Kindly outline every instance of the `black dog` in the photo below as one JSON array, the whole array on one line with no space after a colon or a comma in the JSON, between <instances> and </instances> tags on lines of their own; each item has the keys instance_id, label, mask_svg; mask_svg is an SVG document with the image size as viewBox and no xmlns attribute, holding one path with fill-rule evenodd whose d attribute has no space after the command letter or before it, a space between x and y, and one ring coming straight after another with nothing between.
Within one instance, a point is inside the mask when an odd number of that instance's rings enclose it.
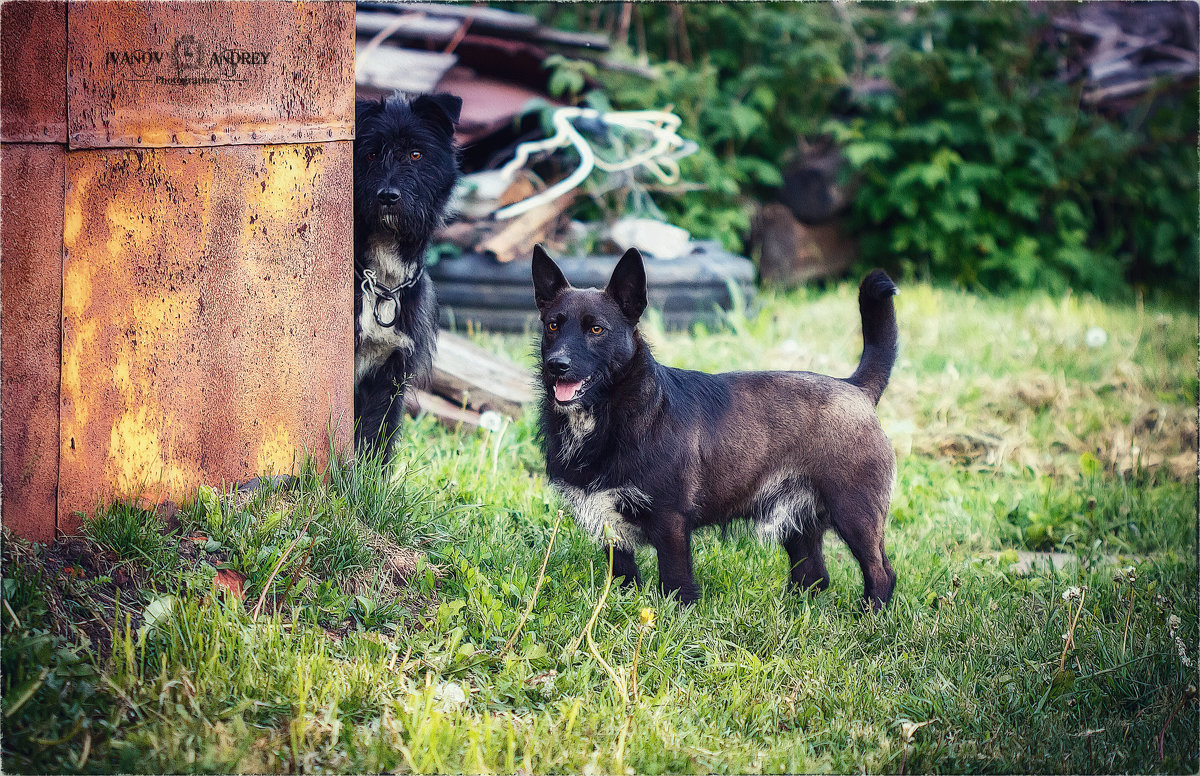
<instances>
[{"instance_id":1,"label":"black dog","mask_svg":"<svg viewBox=\"0 0 1200 776\"><path fill-rule=\"evenodd\" d=\"M425 254L433 231L440 225L448 198L459 176L458 153L453 141L454 126L461 108L461 99L449 94L420 95L410 102L400 96L356 103L356 137L354 145L355 333L355 411L357 448L388 449L404 409L405 387L422 385L431 373L438 319L435 292L425 270Z\"/></svg>"},{"instance_id":2,"label":"black dog","mask_svg":"<svg viewBox=\"0 0 1200 776\"><path fill-rule=\"evenodd\" d=\"M607 523L615 534L613 573L628 584L641 582L633 551L638 543L650 543L658 553L661 588L687 604L699 597L691 566L690 533L695 529L741 517L753 520L760 537L781 541L791 561L791 581L797 588L826 588L829 581L822 554L822 535L830 526L846 541L863 570L865 605L878 611L894 592L895 576L884 550L884 523L894 485L896 459L873 410L888 381L896 355L897 333L892 297L898 290L885 273L875 269L861 284L859 296L865 344L858 370L844 380L807 372L746 372L711 375L657 364L635 327L646 305L646 281L640 253L631 248L618 263L605 290L572 288L551 258L538 246L532 264L535 297L542 323L541 376L545 391L540 417L549 477L571 503L580 526L600 540Z\"/></svg>"}]
</instances>

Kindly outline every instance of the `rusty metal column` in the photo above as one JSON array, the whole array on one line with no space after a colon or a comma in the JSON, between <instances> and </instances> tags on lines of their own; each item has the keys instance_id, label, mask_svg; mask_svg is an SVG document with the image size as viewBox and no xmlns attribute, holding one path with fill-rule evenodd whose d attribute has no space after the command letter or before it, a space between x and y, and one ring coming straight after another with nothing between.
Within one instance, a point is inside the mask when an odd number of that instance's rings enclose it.
<instances>
[{"instance_id":1,"label":"rusty metal column","mask_svg":"<svg viewBox=\"0 0 1200 776\"><path fill-rule=\"evenodd\" d=\"M306 449L320 457L329 449L331 425L336 444L350 445L352 420L352 176L354 12L353 3L195 2L72 3L68 8L67 89L69 144L65 207L59 509L60 530L104 498L182 496L198 484L293 470Z\"/></svg>"},{"instance_id":2,"label":"rusty metal column","mask_svg":"<svg viewBox=\"0 0 1200 776\"><path fill-rule=\"evenodd\" d=\"M138 2L70 3L66 11L66 73L58 91L66 96L65 196L61 202L61 351L58 407L58 531L73 531L80 514L113 499L183 498L198 485L292 471L307 450L323 461L331 444L348 450L352 439L352 178L354 7L350 2ZM11 498L6 467L5 520ZM5 234L5 272L7 292L9 245Z\"/></svg>"},{"instance_id":3,"label":"rusty metal column","mask_svg":"<svg viewBox=\"0 0 1200 776\"><path fill-rule=\"evenodd\" d=\"M2 462L3 524L28 539L47 541L54 539L57 509L63 200L67 130L65 97L66 3L22 0L0 4L0 48L4 53L0 77L0 338L0 458Z\"/></svg>"}]
</instances>

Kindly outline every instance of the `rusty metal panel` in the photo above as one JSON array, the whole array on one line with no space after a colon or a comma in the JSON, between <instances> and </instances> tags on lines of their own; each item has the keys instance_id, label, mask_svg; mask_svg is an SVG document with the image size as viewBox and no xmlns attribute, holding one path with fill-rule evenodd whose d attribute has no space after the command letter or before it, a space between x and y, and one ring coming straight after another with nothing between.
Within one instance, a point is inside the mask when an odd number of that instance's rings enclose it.
<instances>
[{"instance_id":1,"label":"rusty metal panel","mask_svg":"<svg viewBox=\"0 0 1200 776\"><path fill-rule=\"evenodd\" d=\"M68 154L64 242L59 526L66 531L100 500L141 497L148 502L185 496L202 482L221 483L271 472L288 472L306 448L324 459L332 420L337 446L348 451L352 433L352 269L351 142L303 145L80 151Z\"/></svg>"},{"instance_id":2,"label":"rusty metal panel","mask_svg":"<svg viewBox=\"0 0 1200 776\"><path fill-rule=\"evenodd\" d=\"M0 138L5 142L48 142L65 143L67 135L65 83L66 79L66 2L46 2L42 0L11 0L0 4L0 68Z\"/></svg>"},{"instance_id":3,"label":"rusty metal panel","mask_svg":"<svg viewBox=\"0 0 1200 776\"><path fill-rule=\"evenodd\" d=\"M60 324L65 147L57 144L3 144L0 148L0 190L2 262L0 269L0 298L2 401L0 412L0 451L3 485L3 523L17 534L31 540L52 541L56 524L56 490L58 481Z\"/></svg>"},{"instance_id":4,"label":"rusty metal panel","mask_svg":"<svg viewBox=\"0 0 1200 776\"><path fill-rule=\"evenodd\" d=\"M351 139L354 125L354 4L349 2L214 2L176 1L122 2L71 3L68 12L67 92L71 148L196 146L312 142Z\"/></svg>"}]
</instances>

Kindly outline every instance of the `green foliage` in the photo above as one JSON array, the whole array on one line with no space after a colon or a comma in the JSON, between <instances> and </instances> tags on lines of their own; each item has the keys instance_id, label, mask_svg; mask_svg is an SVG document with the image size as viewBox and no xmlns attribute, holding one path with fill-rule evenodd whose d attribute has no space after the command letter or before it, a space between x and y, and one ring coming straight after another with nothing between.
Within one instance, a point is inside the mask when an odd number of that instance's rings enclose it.
<instances>
[{"instance_id":1,"label":"green foliage","mask_svg":"<svg viewBox=\"0 0 1200 776\"><path fill-rule=\"evenodd\" d=\"M85 518L81 526L83 534L113 552L120 560L144 562L157 569L169 568L173 565L174 557L168 550L168 539L163 535L161 520L152 512L127 502L117 502L97 509L93 515Z\"/></svg>"},{"instance_id":2,"label":"green foliage","mask_svg":"<svg viewBox=\"0 0 1200 776\"><path fill-rule=\"evenodd\" d=\"M601 70L597 75L615 109L659 109L669 105L683 119L681 134L700 141L700 150L680 163L684 180L703 185L703 190L655 200L672 221L700 237L720 239L729 250L741 251L750 225L751 197L768 191L782 183L779 167L800 136L814 132L845 77L843 65L844 34L827 7L816 4L711 4L687 5L686 24L697 55L694 64L665 60L658 65L659 77L652 81ZM676 30L668 5L642 5L637 10L644 18L649 50L663 52Z\"/></svg>"},{"instance_id":3,"label":"green foliage","mask_svg":"<svg viewBox=\"0 0 1200 776\"><path fill-rule=\"evenodd\" d=\"M79 770L86 762L86 749L81 744L102 736L114 723L106 718L112 707L112 697L98 690L101 682L94 657L83 647L55 634L49 624L48 610L42 591L47 585L35 568L15 566L6 569L2 590L4 604L0 618L3 628L0 668L4 724L3 753L7 772L63 772Z\"/></svg>"},{"instance_id":4,"label":"green foliage","mask_svg":"<svg viewBox=\"0 0 1200 776\"><path fill-rule=\"evenodd\" d=\"M1194 296L1197 284L1196 202L1196 94L1193 88L1179 101L1155 98L1141 110L1114 120L1082 108L1078 88L1055 80L1055 51L1038 44L1042 26L1024 4L970 4L957 6L921 5L909 24L892 14L875 34L893 50L886 72L897 92L868 99L862 116L825 125L845 147L846 157L861 180L853 210L866 256L876 263L929 277L953 279L971 287L1004 290L1034 286L1060 292L1069 286L1108 296L1120 293L1128 280L1164 287L1185 298Z\"/></svg>"},{"instance_id":5,"label":"green foliage","mask_svg":"<svg viewBox=\"0 0 1200 776\"><path fill-rule=\"evenodd\" d=\"M556 54L547 57L543 66L552 71L548 86L548 90L553 97L574 97L580 94L584 88L586 78L596 76L596 66L592 63L581 60L573 60L560 55Z\"/></svg>"},{"instance_id":6,"label":"green foliage","mask_svg":"<svg viewBox=\"0 0 1200 776\"><path fill-rule=\"evenodd\" d=\"M974 289L1073 288L1110 296L1122 293L1130 282L1192 301L1197 293L1197 94L1193 84L1173 94L1158 88L1121 117L1108 117L1081 107L1079 87L1058 82L1054 64L1061 50L1048 44L1048 26L1024 3L831 4L821 3L686 4L679 12L664 4L638 6L649 57L660 77L652 81L602 69L594 74L617 109L672 108L683 118L682 133L699 141L701 150L681 164L685 179L704 188L655 199L669 219L700 237L718 237L731 250L742 250L755 200L775 199L783 165L796 153L801 139L830 134L842 144L857 186L850 222L862 242L863 262L927 278L955 281ZM591 14L547 5L529 8L560 27L584 28L618 7ZM889 80L895 92L858 94L853 86L873 77ZM564 89L583 82L558 59L555 83ZM680 32L685 29L692 61L685 61Z\"/></svg>"}]
</instances>

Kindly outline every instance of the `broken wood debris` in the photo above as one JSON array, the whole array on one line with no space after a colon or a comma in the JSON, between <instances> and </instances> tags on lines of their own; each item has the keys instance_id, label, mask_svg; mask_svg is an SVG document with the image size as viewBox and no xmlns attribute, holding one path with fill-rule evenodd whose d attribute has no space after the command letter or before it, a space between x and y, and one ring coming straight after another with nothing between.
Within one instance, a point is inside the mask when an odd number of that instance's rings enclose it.
<instances>
[{"instance_id":1,"label":"broken wood debris","mask_svg":"<svg viewBox=\"0 0 1200 776\"><path fill-rule=\"evenodd\" d=\"M490 410L517 420L522 415L525 406L534 400L534 379L532 374L517 364L489 352L458 335L442 330L439 339L430 391L416 391L416 410L433 414L440 422L453 428L463 425L475 428L482 427L481 415Z\"/></svg>"},{"instance_id":2,"label":"broken wood debris","mask_svg":"<svg viewBox=\"0 0 1200 776\"><path fill-rule=\"evenodd\" d=\"M1197 6L1193 3L1089 3L1069 6L1052 20L1053 27L1063 35L1079 44L1082 53L1069 59L1059 76L1060 80L1069 82L1080 80L1084 83L1081 99L1084 104L1119 111L1131 106L1129 101L1149 91L1162 82L1178 84L1195 81L1199 68Z\"/></svg>"},{"instance_id":3,"label":"broken wood debris","mask_svg":"<svg viewBox=\"0 0 1200 776\"><path fill-rule=\"evenodd\" d=\"M500 263L507 263L517 258L531 255L533 247L537 242L544 242L561 217L574 202L575 198L574 193L569 193L534 208L510 221L500 223L500 228L478 244L479 250L486 255L494 256Z\"/></svg>"}]
</instances>

